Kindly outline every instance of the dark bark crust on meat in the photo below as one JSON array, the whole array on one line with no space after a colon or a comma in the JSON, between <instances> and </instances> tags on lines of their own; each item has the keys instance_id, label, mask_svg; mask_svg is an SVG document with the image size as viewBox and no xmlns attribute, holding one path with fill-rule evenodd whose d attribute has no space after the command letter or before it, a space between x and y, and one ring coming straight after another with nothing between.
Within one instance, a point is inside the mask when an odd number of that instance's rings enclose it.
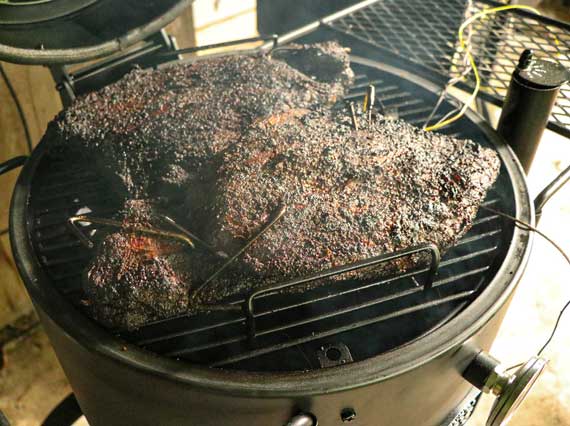
<instances>
[{"instance_id":1,"label":"dark bark crust on meat","mask_svg":"<svg viewBox=\"0 0 570 426\"><path fill-rule=\"evenodd\" d=\"M126 228L107 235L98 249L97 255L87 269L83 287L88 298L89 311L94 318L109 328L132 329L150 321L157 320L185 313L188 307L190 284L194 278L190 269L191 257L185 247L171 239L151 237L133 230L136 226L159 228L165 225L158 219L160 216L152 202L141 200L129 200L119 215L124 221Z\"/></svg>"},{"instance_id":2,"label":"dark bark crust on meat","mask_svg":"<svg viewBox=\"0 0 570 426\"><path fill-rule=\"evenodd\" d=\"M125 220L125 227L104 237L83 281L93 317L113 329L132 329L152 321L191 312L199 305L221 302L226 297L357 260L431 241L444 250L455 243L470 227L483 198L499 172L498 155L473 143L422 131L404 123L377 118L370 126L362 119L357 133L347 116L337 116L327 107L344 94L352 79L347 53L335 42L320 45L292 46L275 51L273 59L267 56L231 56L151 71L135 70L120 81L78 101L51 124L46 137L61 140L57 150L90 156L128 201L118 216ZM132 230L133 224L165 228L157 209L166 207L178 222L224 253L234 254L267 223L272 213L278 206L287 205L286 214L215 280L194 297L196 289L225 261L200 250L193 250L167 239L145 236ZM416 267L422 260L419 256L390 263L367 273L375 275Z\"/></svg>"},{"instance_id":3,"label":"dark bark crust on meat","mask_svg":"<svg viewBox=\"0 0 570 426\"><path fill-rule=\"evenodd\" d=\"M208 202L210 179L215 177L212 160L237 141L254 121L299 107L310 108L320 105L330 105L343 96L353 77L347 52L337 43L331 42L311 46L291 45L272 56L229 56L149 71L135 70L116 83L80 99L51 123L46 137L60 142L55 148L66 156L70 152L91 158L112 183L110 187L128 199L146 198L153 202L129 201L119 216L131 227L135 224L152 224L155 207L167 204L170 209L184 199L188 210ZM150 321L184 312L188 305L188 294L192 285L203 280L216 264L216 259L204 253L189 253L186 247L173 254L166 241L156 242L152 239L127 230L113 232L105 238L87 272L84 286L91 303L90 310L93 316L108 327L131 329ZM193 219L189 228L199 228ZM307 67L307 61L319 65Z\"/></svg>"},{"instance_id":4,"label":"dark bark crust on meat","mask_svg":"<svg viewBox=\"0 0 570 426\"><path fill-rule=\"evenodd\" d=\"M279 61L269 55L247 56L228 56L185 64L179 64L156 70L134 70L118 82L78 100L57 118L57 124L49 136L53 139L60 139L66 151L75 146L84 155L90 155L114 182L114 190L121 190L127 197L144 198L180 194L180 188L198 178L208 166L211 159L236 141L252 122L261 117L285 111L291 108L306 108L333 103L342 96L353 77L347 53L337 44L332 42L311 46L294 46L294 51L307 60L314 60L324 66L325 82L302 71L315 73L315 69L305 69L298 64L297 56L288 51L279 53ZM292 55L299 70L286 64Z\"/></svg>"},{"instance_id":5,"label":"dark bark crust on meat","mask_svg":"<svg viewBox=\"0 0 570 426\"><path fill-rule=\"evenodd\" d=\"M331 119L329 113L311 112L300 118L292 116L276 125L266 121L253 126L240 141L225 153L221 162L215 202L207 208L212 219L207 227L213 245L229 253L237 251L266 221L272 211L279 205L288 205L287 213L253 245L224 277L210 286L201 297L208 301L267 282L283 281L325 269L428 242L434 243L443 251L452 245L470 228L479 206L498 174L500 163L496 153L472 142L422 131L404 122L377 120L369 128L363 120L357 133L346 118ZM388 270L406 270L418 265L417 256L386 264L373 271L378 274Z\"/></svg>"}]
</instances>

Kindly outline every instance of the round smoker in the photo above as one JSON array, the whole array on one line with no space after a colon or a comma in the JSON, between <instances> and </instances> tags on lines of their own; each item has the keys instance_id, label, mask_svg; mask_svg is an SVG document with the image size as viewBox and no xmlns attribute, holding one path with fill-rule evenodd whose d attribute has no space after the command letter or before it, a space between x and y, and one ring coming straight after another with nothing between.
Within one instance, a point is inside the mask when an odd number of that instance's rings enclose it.
<instances>
[{"instance_id":1,"label":"round smoker","mask_svg":"<svg viewBox=\"0 0 570 426\"><path fill-rule=\"evenodd\" d=\"M272 316L276 301L269 295L256 305L256 314L261 316L254 345L248 343L243 317L228 318L226 313L215 313L206 317L176 319L150 325L131 335L116 337L87 318L81 311L80 274L91 253L83 250L65 225L67 218L87 207L95 213L113 212L114 202L99 179L86 165L49 162L47 139L36 150L21 175L12 203L11 235L18 265L82 408L93 426L121 424L282 425L299 411L311 412L323 425L342 424L347 407L354 413L354 424L439 425L474 388L460 375L480 349L490 348L510 296L523 271L530 247L530 235L484 210L470 233L444 257L433 292L423 292L409 275L364 289L359 282L348 284L353 292L345 294L309 292L297 295ZM532 222L532 210L522 173L511 152L477 116L472 114L457 127L449 129L497 150L503 162L500 178L487 200L494 208ZM422 125L422 104L432 106L436 99L435 88L415 77L413 81L376 64L355 62L355 71L365 77L358 78L353 94L357 98L371 80L387 108L395 109L400 117ZM284 324L279 312L288 312L305 324ZM422 271L414 277L419 284L426 278ZM345 313L338 315L339 304L345 307Z\"/></svg>"}]
</instances>

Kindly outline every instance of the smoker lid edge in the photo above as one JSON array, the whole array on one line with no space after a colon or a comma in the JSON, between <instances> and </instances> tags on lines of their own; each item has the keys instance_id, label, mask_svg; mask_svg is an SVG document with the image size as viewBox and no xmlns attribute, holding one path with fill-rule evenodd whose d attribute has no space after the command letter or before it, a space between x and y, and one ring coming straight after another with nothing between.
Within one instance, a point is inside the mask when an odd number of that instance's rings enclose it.
<instances>
[{"instance_id":1,"label":"smoker lid edge","mask_svg":"<svg viewBox=\"0 0 570 426\"><path fill-rule=\"evenodd\" d=\"M0 60L19 64L32 65L67 64L79 63L104 57L125 49L137 42L159 31L168 24L180 15L184 9L190 6L195 0L179 0L176 4L170 8L167 12L146 24L133 29L120 37L97 45L85 47L60 49L44 49L40 48L36 49L17 47L5 44L0 41Z\"/></svg>"}]
</instances>

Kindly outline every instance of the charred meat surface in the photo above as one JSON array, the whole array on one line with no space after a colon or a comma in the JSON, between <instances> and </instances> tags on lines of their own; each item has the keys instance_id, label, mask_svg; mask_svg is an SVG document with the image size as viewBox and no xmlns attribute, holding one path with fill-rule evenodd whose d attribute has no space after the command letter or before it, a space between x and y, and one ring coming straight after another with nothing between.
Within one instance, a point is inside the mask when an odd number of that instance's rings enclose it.
<instances>
[{"instance_id":1,"label":"charred meat surface","mask_svg":"<svg viewBox=\"0 0 570 426\"><path fill-rule=\"evenodd\" d=\"M192 312L231 296L355 261L431 241L444 252L469 230L484 196L497 177L500 165L497 154L472 142L425 132L399 121L359 116L356 131L350 117L333 112L332 104L343 95L353 78L347 54L336 42L316 45L294 45L276 49L272 55L220 57L148 71L135 70L118 82L81 99L49 126L48 137L60 140L58 151L75 150L89 156L127 201L119 216L124 222L123 228L111 230L102 240L83 280L91 316L109 328L128 331L153 321ZM146 235L136 230L137 225L158 228L168 227L158 209L165 208L183 227L199 237L201 244L194 251L173 239ZM417 266L425 259L416 256L388 263L357 277L376 276ZM258 235L258 239L219 273L215 272ZM285 207L286 212L260 235L276 210Z\"/></svg>"},{"instance_id":2,"label":"charred meat surface","mask_svg":"<svg viewBox=\"0 0 570 426\"><path fill-rule=\"evenodd\" d=\"M239 55L227 56L164 67L157 70L134 70L119 81L78 100L58 117L49 130L51 139L59 139L62 150L77 148L84 155L90 155L106 175L113 180L113 188L132 198L144 198L162 196L176 196L181 188L201 178L208 170L210 160L237 140L252 122L260 118L295 108L309 108L319 105L329 105L340 99L353 79L347 52L335 42L293 47L296 53L282 52L274 59L269 53L253 56ZM304 61L320 64L317 68L303 66Z\"/></svg>"},{"instance_id":3,"label":"charred meat surface","mask_svg":"<svg viewBox=\"0 0 570 426\"><path fill-rule=\"evenodd\" d=\"M468 141L422 131L406 123L378 118L369 125L363 116L356 132L349 117L332 115L329 111L293 109L256 122L211 165L217 178L187 189L196 206L185 224L216 250L232 255L237 252L270 221L272 214L281 206L288 206L285 214L214 280L197 292L203 282L224 263L224 259L186 253L173 255L162 246L151 258L132 245L132 234L128 229L112 234L105 239L89 271L86 290L95 307L95 318L109 326L130 329L153 320L190 312L211 303L217 303L230 296L362 259L428 242L434 243L443 251L455 243L470 227L481 203L498 174L500 163L495 152ZM160 215L144 204L127 204L126 221L152 224ZM424 260L417 256L392 262L367 273L373 276L417 266Z\"/></svg>"},{"instance_id":4,"label":"charred meat surface","mask_svg":"<svg viewBox=\"0 0 570 426\"><path fill-rule=\"evenodd\" d=\"M211 220L207 227L213 245L228 253L236 252L266 221L277 205L288 205L287 214L261 237L233 266L227 274L204 289L201 300L210 301L235 292L241 292L268 282L282 281L332 267L427 242L435 243L442 251L451 246L468 230L487 191L497 177L500 163L495 152L468 141L426 132L400 121L375 120L369 127L362 119L359 131L354 131L349 118L331 118L328 113L313 111L299 117L289 115L282 121L268 120L255 124L239 142L225 152L221 164L214 203L207 207ZM405 269L415 266L417 259L407 258L385 267Z\"/></svg>"},{"instance_id":5,"label":"charred meat surface","mask_svg":"<svg viewBox=\"0 0 570 426\"><path fill-rule=\"evenodd\" d=\"M97 253L87 270L83 285L86 294L90 312L94 318L104 325L113 329L128 330L136 328L151 321L186 313L188 304L189 287L192 281L192 274L189 268L190 260L187 248L172 240L148 236L135 231L136 226L156 227L158 215L151 203L140 200L128 201L122 213L125 228L108 234L99 246Z\"/></svg>"}]
</instances>

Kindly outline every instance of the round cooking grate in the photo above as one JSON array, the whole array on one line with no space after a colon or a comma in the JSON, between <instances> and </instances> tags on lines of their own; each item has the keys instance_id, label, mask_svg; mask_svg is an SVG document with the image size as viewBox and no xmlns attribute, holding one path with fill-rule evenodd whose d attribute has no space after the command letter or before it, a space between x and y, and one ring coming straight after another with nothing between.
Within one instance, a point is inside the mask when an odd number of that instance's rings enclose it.
<instances>
[{"instance_id":1,"label":"round cooking grate","mask_svg":"<svg viewBox=\"0 0 570 426\"><path fill-rule=\"evenodd\" d=\"M486 287L502 264L512 239L513 226L487 210L481 210L471 231L454 247L444 255L432 291L425 292L422 287L427 275L425 270L373 282L344 281L301 293L264 295L255 300L256 333L253 340L248 332L248 324L242 311L219 311L188 317L181 317L150 324L134 332L122 334L121 338L152 352L195 364L254 371L283 371L316 369L367 359L399 347L432 332L455 316ZM69 217L89 211L95 216L106 217L118 210L118 201L106 190L107 185L88 164L69 159L64 162L52 159L47 152L50 141L44 140L34 155L41 156L33 177L28 212L32 242L37 259L50 281L41 284L53 286L77 310L82 311L81 276L92 255L77 239L66 224ZM438 98L435 88L418 78L376 62L354 57L353 68L359 76L347 99L361 101L367 86L373 83L384 108L392 114L413 124L422 125ZM515 215L514 184L503 166L501 173L484 204ZM458 136L472 139L484 146L493 147L495 135L474 116L470 116L448 130ZM445 114L453 105L446 104L440 113ZM228 303L241 303L239 299Z\"/></svg>"}]
</instances>

